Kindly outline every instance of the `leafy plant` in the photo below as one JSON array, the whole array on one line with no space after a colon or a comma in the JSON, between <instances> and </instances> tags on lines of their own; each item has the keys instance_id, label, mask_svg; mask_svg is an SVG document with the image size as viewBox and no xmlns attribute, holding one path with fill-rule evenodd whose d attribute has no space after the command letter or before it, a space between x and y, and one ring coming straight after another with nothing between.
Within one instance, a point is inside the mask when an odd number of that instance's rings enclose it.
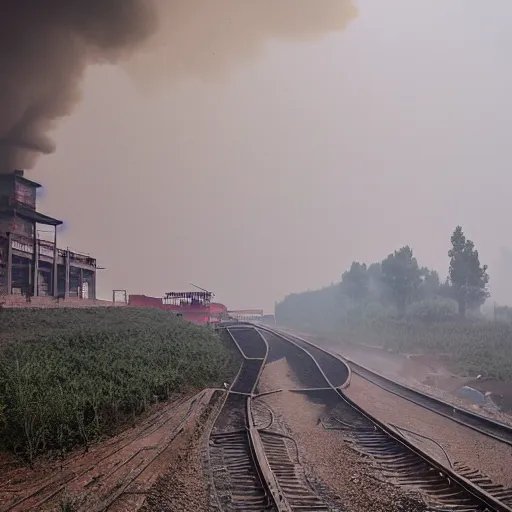
<instances>
[{"instance_id":1,"label":"leafy plant","mask_svg":"<svg viewBox=\"0 0 512 512\"><path fill-rule=\"evenodd\" d=\"M2 313L2 332L0 336L0 403L4 404L4 421L0 428L0 442L7 448L32 460L37 454L50 450L66 451L79 444L86 445L100 436L113 432L120 424L131 421L156 400L166 400L173 394L219 384L231 376L234 366L234 353L212 330L187 323L163 311L131 308L96 308L80 310L7 310Z\"/></svg>"},{"instance_id":2,"label":"leafy plant","mask_svg":"<svg viewBox=\"0 0 512 512\"><path fill-rule=\"evenodd\" d=\"M466 310L479 308L489 296L487 287L489 280L489 276L487 272L487 265L480 266L479 253L475 248L473 242L465 237L461 226L457 226L452 235L451 240L452 247L448 253L450 259L449 276L453 291L453 297L458 301L459 313L462 317L466 315Z\"/></svg>"}]
</instances>

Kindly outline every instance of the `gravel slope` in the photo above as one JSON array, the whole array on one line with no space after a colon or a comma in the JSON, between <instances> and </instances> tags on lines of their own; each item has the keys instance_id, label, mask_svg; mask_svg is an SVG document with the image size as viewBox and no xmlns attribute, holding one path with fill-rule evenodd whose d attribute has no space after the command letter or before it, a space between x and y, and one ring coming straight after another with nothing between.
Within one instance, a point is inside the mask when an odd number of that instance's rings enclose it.
<instances>
[{"instance_id":1,"label":"gravel slope","mask_svg":"<svg viewBox=\"0 0 512 512\"><path fill-rule=\"evenodd\" d=\"M308 478L312 483L322 482L337 499L343 503L348 512L393 512L404 511L413 512L426 510L426 506L419 497L407 493L402 489L382 480L378 472L372 465L370 461L353 450L343 441L340 432L325 430L318 421L324 410L324 406L312 402L304 395L287 391L288 389L299 387L299 383L285 359L281 359L266 365L260 381L260 391L264 392L279 389L284 391L259 399L273 410L276 420L282 424L298 444L302 463Z\"/></svg>"},{"instance_id":2,"label":"gravel slope","mask_svg":"<svg viewBox=\"0 0 512 512\"><path fill-rule=\"evenodd\" d=\"M411 431L417 434L431 438L441 445L451 462L458 462L479 470L486 474L496 483L512 487L512 447L506 445L466 427L418 406L404 399L392 394L353 374L350 387L346 391L346 395L366 410L381 420ZM428 449L430 453L444 463L448 462L447 457L440 448L433 443L423 439L422 447Z\"/></svg>"}]
</instances>

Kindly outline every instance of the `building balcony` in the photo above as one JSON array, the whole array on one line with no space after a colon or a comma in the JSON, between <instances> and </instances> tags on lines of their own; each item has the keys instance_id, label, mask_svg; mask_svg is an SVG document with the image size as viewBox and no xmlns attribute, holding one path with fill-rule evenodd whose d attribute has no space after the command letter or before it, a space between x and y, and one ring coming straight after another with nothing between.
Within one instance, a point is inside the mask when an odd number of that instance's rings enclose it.
<instances>
[{"instance_id":1,"label":"building balcony","mask_svg":"<svg viewBox=\"0 0 512 512\"><path fill-rule=\"evenodd\" d=\"M66 250L57 248L56 256L57 256L57 264L64 265L68 259L71 266L88 270L96 270L96 259L86 254L66 249ZM33 245L34 242L32 238L23 235L11 234L11 246L14 255L32 260L34 252ZM36 252L39 260L51 263L54 259L55 255L55 244L52 242L38 239Z\"/></svg>"}]
</instances>

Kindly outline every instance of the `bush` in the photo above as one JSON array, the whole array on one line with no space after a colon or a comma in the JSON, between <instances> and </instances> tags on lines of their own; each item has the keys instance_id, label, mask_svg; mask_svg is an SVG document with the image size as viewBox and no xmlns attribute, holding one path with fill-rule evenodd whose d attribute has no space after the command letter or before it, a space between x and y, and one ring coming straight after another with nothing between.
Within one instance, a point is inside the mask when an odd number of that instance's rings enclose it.
<instances>
[{"instance_id":1,"label":"bush","mask_svg":"<svg viewBox=\"0 0 512 512\"><path fill-rule=\"evenodd\" d=\"M432 298L410 304L407 310L407 317L427 323L438 322L444 322L449 320L453 320L457 317L458 311L457 303L453 300L442 298Z\"/></svg>"},{"instance_id":2,"label":"bush","mask_svg":"<svg viewBox=\"0 0 512 512\"><path fill-rule=\"evenodd\" d=\"M130 308L97 308L85 310L31 310L2 312L2 326L0 360L0 403L5 404L4 423L0 428L0 440L7 448L32 460L35 455L50 449L67 450L79 444L86 444L102 435L111 433L116 427L144 411L152 401L168 399L172 394L219 384L232 376L235 364L234 354L210 329L194 326L162 311Z\"/></svg>"},{"instance_id":3,"label":"bush","mask_svg":"<svg viewBox=\"0 0 512 512\"><path fill-rule=\"evenodd\" d=\"M494 314L497 320L504 322L512 323L512 308L508 306L496 306L495 309Z\"/></svg>"},{"instance_id":4,"label":"bush","mask_svg":"<svg viewBox=\"0 0 512 512\"><path fill-rule=\"evenodd\" d=\"M427 353L441 356L459 372L465 375L474 376L481 374L485 377L504 380L512 378L512 324L507 322L493 322L485 320L467 320L448 316L448 312L440 314L445 320L435 321L425 321L425 315L415 315L414 311L402 318L358 311L357 314L347 314L333 327L331 323L311 322L308 331L324 336L333 336L356 342L381 346L394 352L411 353ZM292 328L302 328L308 320L308 315L303 315L294 322L290 314L285 323L278 317L277 322ZM419 311L431 311L430 306L422 306Z\"/></svg>"}]
</instances>

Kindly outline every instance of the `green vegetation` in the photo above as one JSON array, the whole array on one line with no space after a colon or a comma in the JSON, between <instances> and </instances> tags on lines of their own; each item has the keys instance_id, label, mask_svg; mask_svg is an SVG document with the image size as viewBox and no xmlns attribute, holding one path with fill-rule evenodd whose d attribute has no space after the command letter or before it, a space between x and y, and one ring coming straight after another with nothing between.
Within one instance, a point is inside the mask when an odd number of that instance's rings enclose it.
<instances>
[{"instance_id":1,"label":"green vegetation","mask_svg":"<svg viewBox=\"0 0 512 512\"><path fill-rule=\"evenodd\" d=\"M457 226L451 238L452 248L448 254L450 258L449 278L453 288L453 296L457 301L460 315L465 316L467 307L473 310L479 308L489 296L487 289L489 278L486 265L480 266L478 251L475 250L473 242L465 237L461 227Z\"/></svg>"},{"instance_id":2,"label":"green vegetation","mask_svg":"<svg viewBox=\"0 0 512 512\"><path fill-rule=\"evenodd\" d=\"M341 282L319 290L290 295L276 305L276 321L284 325L324 335L364 343L383 346L394 351L437 354L446 359L459 371L468 375L480 374L493 378L512 379L512 309L504 307L496 309L496 319L488 320L480 313L480 307L488 296L487 286L489 279L486 265L481 266L474 244L465 238L461 228L457 227L452 235L448 279L442 283L437 272L419 265L410 246L402 247L380 262L368 265L354 261L349 270L343 273Z\"/></svg>"},{"instance_id":3,"label":"green vegetation","mask_svg":"<svg viewBox=\"0 0 512 512\"><path fill-rule=\"evenodd\" d=\"M65 451L79 444L87 445L91 440L113 432L120 425L132 420L152 403L167 399L173 394L219 384L233 374L237 364L235 353L210 329L194 326L163 311L131 308L95 308L89 309L22 310L4 310L0 312L0 404L4 404L3 421L0 425L0 441L3 446L32 460L37 454L49 450Z\"/></svg>"}]
</instances>

